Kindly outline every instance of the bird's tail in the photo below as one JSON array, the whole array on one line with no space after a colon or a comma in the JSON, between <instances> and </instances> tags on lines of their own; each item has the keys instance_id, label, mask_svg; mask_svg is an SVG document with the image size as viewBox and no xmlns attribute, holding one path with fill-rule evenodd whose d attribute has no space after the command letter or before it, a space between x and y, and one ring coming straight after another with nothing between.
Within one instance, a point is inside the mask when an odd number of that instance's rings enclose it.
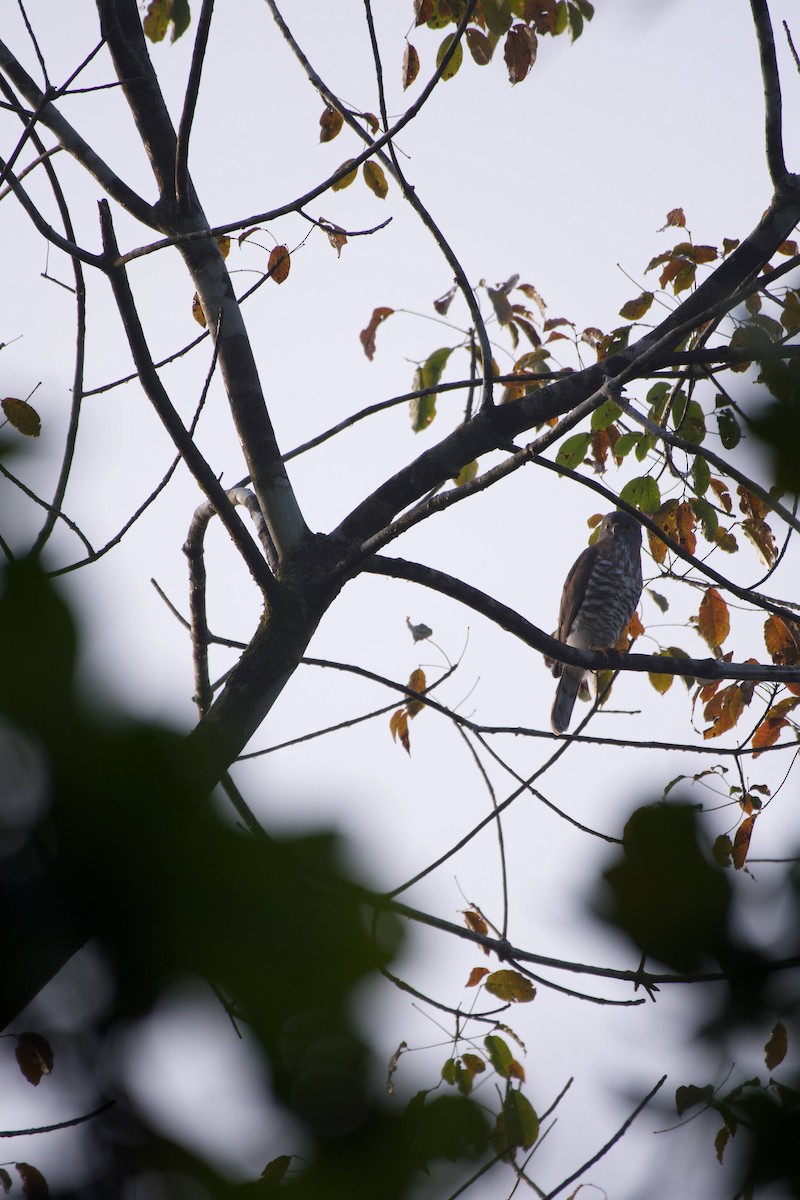
<instances>
[{"instance_id":1,"label":"bird's tail","mask_svg":"<svg viewBox=\"0 0 800 1200\"><path fill-rule=\"evenodd\" d=\"M561 734L567 730L584 673L580 668L574 668L565 665L557 687L551 717L552 730L557 734Z\"/></svg>"}]
</instances>

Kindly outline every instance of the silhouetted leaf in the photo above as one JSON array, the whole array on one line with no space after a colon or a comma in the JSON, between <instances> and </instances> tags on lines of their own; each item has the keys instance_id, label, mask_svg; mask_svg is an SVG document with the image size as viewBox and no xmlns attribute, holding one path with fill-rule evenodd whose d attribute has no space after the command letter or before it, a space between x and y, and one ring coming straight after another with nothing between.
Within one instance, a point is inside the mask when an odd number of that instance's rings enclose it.
<instances>
[{"instance_id":1,"label":"silhouetted leaf","mask_svg":"<svg viewBox=\"0 0 800 1200\"><path fill-rule=\"evenodd\" d=\"M53 1067L53 1053L51 1045L46 1038L36 1032L28 1032L17 1036L15 1053L18 1064L23 1075L32 1085L37 1086L44 1075L49 1075Z\"/></svg>"}]
</instances>

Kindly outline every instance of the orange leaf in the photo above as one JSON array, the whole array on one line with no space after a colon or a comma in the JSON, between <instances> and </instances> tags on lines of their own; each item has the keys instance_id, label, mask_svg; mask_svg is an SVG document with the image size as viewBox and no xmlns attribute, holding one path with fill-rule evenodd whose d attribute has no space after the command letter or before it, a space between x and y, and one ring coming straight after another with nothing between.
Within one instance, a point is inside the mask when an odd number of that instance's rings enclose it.
<instances>
[{"instance_id":1,"label":"orange leaf","mask_svg":"<svg viewBox=\"0 0 800 1200\"><path fill-rule=\"evenodd\" d=\"M476 967L471 970L466 986L467 987L475 987L485 976L489 974L489 969L485 967Z\"/></svg>"},{"instance_id":2,"label":"orange leaf","mask_svg":"<svg viewBox=\"0 0 800 1200\"><path fill-rule=\"evenodd\" d=\"M488 925L483 917L478 913L473 910L463 910L462 913L465 923L469 929L483 936L487 936L489 932Z\"/></svg>"},{"instance_id":3,"label":"orange leaf","mask_svg":"<svg viewBox=\"0 0 800 1200\"><path fill-rule=\"evenodd\" d=\"M754 814L744 820L737 830L734 840L732 860L735 869L739 870L743 867L748 853L753 828L758 814Z\"/></svg>"},{"instance_id":4,"label":"orange leaf","mask_svg":"<svg viewBox=\"0 0 800 1200\"><path fill-rule=\"evenodd\" d=\"M665 225L661 227L660 232L671 226L681 228L685 227L686 221L683 209L679 207L669 211L667 215Z\"/></svg>"},{"instance_id":5,"label":"orange leaf","mask_svg":"<svg viewBox=\"0 0 800 1200\"><path fill-rule=\"evenodd\" d=\"M676 516L678 539L682 548L694 555L696 548L696 538L695 534L696 518L691 504L683 502L678 505Z\"/></svg>"},{"instance_id":6,"label":"orange leaf","mask_svg":"<svg viewBox=\"0 0 800 1200\"><path fill-rule=\"evenodd\" d=\"M718 649L727 638L730 628L730 621L728 608L726 603L716 588L709 587L706 591L698 613L698 630L712 650Z\"/></svg>"},{"instance_id":7,"label":"orange leaf","mask_svg":"<svg viewBox=\"0 0 800 1200\"><path fill-rule=\"evenodd\" d=\"M270 253L268 261L268 272L276 283L280 284L284 282L288 276L290 270L291 262L288 248L284 245L279 245L274 247Z\"/></svg>"},{"instance_id":8,"label":"orange leaf","mask_svg":"<svg viewBox=\"0 0 800 1200\"><path fill-rule=\"evenodd\" d=\"M342 128L343 124L343 118L341 113L330 105L325 108L320 118L320 142L324 143L332 140L338 135Z\"/></svg>"},{"instance_id":9,"label":"orange leaf","mask_svg":"<svg viewBox=\"0 0 800 1200\"><path fill-rule=\"evenodd\" d=\"M781 732L787 725L786 713L795 708L800 701L795 697L787 697L769 709L765 717L757 729L752 740L752 746L754 750L760 751L774 744L778 739ZM753 757L759 756L755 753Z\"/></svg>"},{"instance_id":10,"label":"orange leaf","mask_svg":"<svg viewBox=\"0 0 800 1200\"><path fill-rule=\"evenodd\" d=\"M766 647L774 663L778 665L796 665L800 660L800 625L793 622L785 622L779 617L772 615L765 621L764 634Z\"/></svg>"},{"instance_id":11,"label":"orange leaf","mask_svg":"<svg viewBox=\"0 0 800 1200\"><path fill-rule=\"evenodd\" d=\"M408 754L410 755L410 744L408 730L408 715L404 707L395 711L390 720L390 730L394 740L400 739L401 743Z\"/></svg>"},{"instance_id":12,"label":"orange leaf","mask_svg":"<svg viewBox=\"0 0 800 1200\"><path fill-rule=\"evenodd\" d=\"M739 684L732 684L717 692L705 707L704 714L707 720L713 721L713 726L705 730L703 735L706 740L718 736L734 727L738 721L749 699L745 694Z\"/></svg>"},{"instance_id":13,"label":"orange leaf","mask_svg":"<svg viewBox=\"0 0 800 1200\"><path fill-rule=\"evenodd\" d=\"M379 307L374 309L368 325L359 335L362 345L369 360L373 360L376 348L375 339L378 326L394 312L393 308L385 307Z\"/></svg>"}]
</instances>

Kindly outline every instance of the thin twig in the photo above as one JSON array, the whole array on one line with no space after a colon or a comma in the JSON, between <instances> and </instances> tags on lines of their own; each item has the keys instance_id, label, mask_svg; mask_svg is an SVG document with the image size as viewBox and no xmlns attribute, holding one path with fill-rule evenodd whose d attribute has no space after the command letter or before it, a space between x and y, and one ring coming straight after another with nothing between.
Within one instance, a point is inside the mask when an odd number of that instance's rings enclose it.
<instances>
[{"instance_id":1,"label":"thin twig","mask_svg":"<svg viewBox=\"0 0 800 1200\"><path fill-rule=\"evenodd\" d=\"M617 1142L619 1142L635 1119L654 1097L666 1081L668 1076L664 1075L643 1099L609 1141L593 1156L583 1164L580 1168L547 1194L546 1200L552 1200L581 1175L609 1152Z\"/></svg>"}]
</instances>

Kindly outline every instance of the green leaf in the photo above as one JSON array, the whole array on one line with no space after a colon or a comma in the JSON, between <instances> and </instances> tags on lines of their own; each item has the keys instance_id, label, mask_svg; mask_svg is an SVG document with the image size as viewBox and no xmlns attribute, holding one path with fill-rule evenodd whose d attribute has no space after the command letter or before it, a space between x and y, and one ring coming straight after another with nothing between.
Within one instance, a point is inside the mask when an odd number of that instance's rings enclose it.
<instances>
[{"instance_id":1,"label":"green leaf","mask_svg":"<svg viewBox=\"0 0 800 1200\"><path fill-rule=\"evenodd\" d=\"M458 71L463 61L463 50L460 40L451 58L442 74L442 81L450 80ZM454 34L448 34L442 42L437 53L436 64L439 67L455 36Z\"/></svg>"},{"instance_id":2,"label":"green leaf","mask_svg":"<svg viewBox=\"0 0 800 1200\"><path fill-rule=\"evenodd\" d=\"M635 456L638 462L643 462L649 452L653 449L655 442L654 436L648 433L643 433L638 436L635 451Z\"/></svg>"},{"instance_id":3,"label":"green leaf","mask_svg":"<svg viewBox=\"0 0 800 1200\"><path fill-rule=\"evenodd\" d=\"M435 387L439 382L453 348L443 347L431 353L420 369L420 388Z\"/></svg>"},{"instance_id":4,"label":"green leaf","mask_svg":"<svg viewBox=\"0 0 800 1200\"><path fill-rule=\"evenodd\" d=\"M630 451L640 440L640 434L635 432L621 434L614 446L614 455L618 458L624 458Z\"/></svg>"},{"instance_id":5,"label":"green leaf","mask_svg":"<svg viewBox=\"0 0 800 1200\"><path fill-rule=\"evenodd\" d=\"M621 416L622 409L612 400L607 400L596 409L592 414L590 424L592 431L604 430Z\"/></svg>"},{"instance_id":6,"label":"green leaf","mask_svg":"<svg viewBox=\"0 0 800 1200\"><path fill-rule=\"evenodd\" d=\"M717 412L717 422L720 439L724 448L730 450L736 447L741 439L741 430L735 415L731 409L726 407Z\"/></svg>"},{"instance_id":7,"label":"green leaf","mask_svg":"<svg viewBox=\"0 0 800 1200\"><path fill-rule=\"evenodd\" d=\"M654 513L659 508L661 501L658 485L654 479L649 476L639 476L629 481L620 492L620 499L646 513Z\"/></svg>"},{"instance_id":8,"label":"green leaf","mask_svg":"<svg viewBox=\"0 0 800 1200\"><path fill-rule=\"evenodd\" d=\"M706 436L706 426L704 414L699 402L692 400L687 403L681 422L676 422L676 431L683 439L693 444L698 445L704 441Z\"/></svg>"},{"instance_id":9,"label":"green leaf","mask_svg":"<svg viewBox=\"0 0 800 1200\"><path fill-rule=\"evenodd\" d=\"M435 387L439 382L453 348L443 347L434 351L416 371L412 390L420 390ZM427 396L414 398L410 403L410 411L413 432L420 432L431 424L436 414L436 393Z\"/></svg>"},{"instance_id":10,"label":"green leaf","mask_svg":"<svg viewBox=\"0 0 800 1200\"><path fill-rule=\"evenodd\" d=\"M444 1062L441 1072L441 1076L444 1081L454 1086L457 1078L457 1064L455 1058L450 1058Z\"/></svg>"},{"instance_id":11,"label":"green leaf","mask_svg":"<svg viewBox=\"0 0 800 1200\"><path fill-rule=\"evenodd\" d=\"M513 1056L507 1043L497 1035L493 1034L487 1036L484 1041L490 1063L494 1069L501 1077L506 1078L513 1060Z\"/></svg>"},{"instance_id":12,"label":"green leaf","mask_svg":"<svg viewBox=\"0 0 800 1200\"><path fill-rule=\"evenodd\" d=\"M663 382L658 382L649 389L646 397L646 401L650 406L649 414L652 420L660 423L663 417L670 392L670 385Z\"/></svg>"},{"instance_id":13,"label":"green leaf","mask_svg":"<svg viewBox=\"0 0 800 1200\"><path fill-rule=\"evenodd\" d=\"M591 433L580 433L572 436L562 443L556 456L556 464L573 470L582 463L586 455L591 442Z\"/></svg>"},{"instance_id":14,"label":"green leaf","mask_svg":"<svg viewBox=\"0 0 800 1200\"><path fill-rule=\"evenodd\" d=\"M584 22L582 14L578 8L570 4L568 7L568 18L570 30L570 38L573 43L581 36L584 26Z\"/></svg>"},{"instance_id":15,"label":"green leaf","mask_svg":"<svg viewBox=\"0 0 800 1200\"><path fill-rule=\"evenodd\" d=\"M697 498L690 501L692 508L702 525L703 535L707 541L715 543L719 527L717 514L712 505L703 498Z\"/></svg>"},{"instance_id":16,"label":"green leaf","mask_svg":"<svg viewBox=\"0 0 800 1200\"><path fill-rule=\"evenodd\" d=\"M532 1001L536 994L536 989L528 978L515 970L504 969L493 972L484 980L484 986L486 991L502 1000L510 1002L525 1003Z\"/></svg>"},{"instance_id":17,"label":"green leaf","mask_svg":"<svg viewBox=\"0 0 800 1200\"><path fill-rule=\"evenodd\" d=\"M486 25L492 35L496 38L503 36L509 29L512 23L513 17L511 0L493 0L493 2L481 7Z\"/></svg>"},{"instance_id":18,"label":"green leaf","mask_svg":"<svg viewBox=\"0 0 800 1200\"><path fill-rule=\"evenodd\" d=\"M520 1091L513 1089L507 1095L492 1134L492 1143L495 1150L500 1156L506 1156L516 1148L527 1150L535 1143L539 1135L539 1121L534 1109L526 1097Z\"/></svg>"},{"instance_id":19,"label":"green leaf","mask_svg":"<svg viewBox=\"0 0 800 1200\"><path fill-rule=\"evenodd\" d=\"M698 455L695 459L692 468L692 483L695 491L698 496L704 495L710 483L710 469L706 460Z\"/></svg>"}]
</instances>

